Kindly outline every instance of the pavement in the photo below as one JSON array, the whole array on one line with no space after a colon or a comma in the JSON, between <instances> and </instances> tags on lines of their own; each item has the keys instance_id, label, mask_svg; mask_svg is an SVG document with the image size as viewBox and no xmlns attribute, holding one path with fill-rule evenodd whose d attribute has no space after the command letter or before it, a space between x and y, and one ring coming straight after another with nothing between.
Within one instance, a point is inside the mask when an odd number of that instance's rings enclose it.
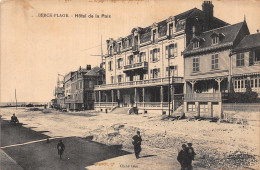
<instances>
[{"instance_id":1,"label":"pavement","mask_svg":"<svg viewBox=\"0 0 260 170\"><path fill-rule=\"evenodd\" d=\"M121 146L109 146L89 141L85 139L76 137L62 137L51 138L41 133L44 132L36 132L30 128L26 128L20 125L13 126L7 121L1 119L1 148L4 152L2 153L7 157L2 157L1 160L2 160L1 169L9 169L22 168L28 170L42 169L65 170L75 170L86 169L86 167L93 165L98 162L117 157L118 157L132 153L121 150ZM58 142L61 138L66 148L62 157L62 159L59 158L56 147ZM50 138L50 142L48 144L46 138Z\"/></svg>"}]
</instances>

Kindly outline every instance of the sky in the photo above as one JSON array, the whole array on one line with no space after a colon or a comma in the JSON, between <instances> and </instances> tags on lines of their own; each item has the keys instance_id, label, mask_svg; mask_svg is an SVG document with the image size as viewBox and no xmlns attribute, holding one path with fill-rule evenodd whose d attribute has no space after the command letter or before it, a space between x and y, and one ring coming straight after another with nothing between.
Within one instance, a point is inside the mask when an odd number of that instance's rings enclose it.
<instances>
[{"instance_id":1,"label":"sky","mask_svg":"<svg viewBox=\"0 0 260 170\"><path fill-rule=\"evenodd\" d=\"M100 65L101 57L92 55L100 55L101 47L101 35L102 37L103 51L106 51L105 46L106 40L110 38L116 39L120 37L124 37L130 34L132 28L137 27L146 27L165 19L195 7L202 10L202 0L160 0L117 1L119 0L108 1L86 0L1 0L1 34L0 87L1 91L0 96L0 102L10 102L15 100L15 88L18 102L49 102L53 97L53 92L57 82L58 74L64 75L81 67L85 67L91 63L92 67ZM213 1L214 9L214 16L232 24L243 21L245 17L251 33L256 33L256 29L260 29L260 1L252 0L226 0L224 1ZM86 18L76 18L74 14L86 14ZM38 17L42 14L51 14L53 17ZM94 17L96 13L100 18L88 18L91 13ZM102 14L109 15L112 18L101 18ZM55 17L61 14L66 14L70 17ZM60 75L60 79L64 78Z\"/></svg>"}]
</instances>

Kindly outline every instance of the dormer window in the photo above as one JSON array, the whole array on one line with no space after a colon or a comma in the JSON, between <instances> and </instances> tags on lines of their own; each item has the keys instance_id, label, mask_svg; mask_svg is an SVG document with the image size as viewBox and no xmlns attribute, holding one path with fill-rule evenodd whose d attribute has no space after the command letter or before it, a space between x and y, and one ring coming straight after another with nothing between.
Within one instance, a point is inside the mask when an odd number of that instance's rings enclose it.
<instances>
[{"instance_id":1,"label":"dormer window","mask_svg":"<svg viewBox=\"0 0 260 170\"><path fill-rule=\"evenodd\" d=\"M156 30L157 29L153 30L152 38L152 42L155 43L156 41Z\"/></svg>"},{"instance_id":2,"label":"dormer window","mask_svg":"<svg viewBox=\"0 0 260 170\"><path fill-rule=\"evenodd\" d=\"M218 36L214 36L213 38L212 36L212 44L214 45L219 43L219 37Z\"/></svg>"},{"instance_id":3,"label":"dormer window","mask_svg":"<svg viewBox=\"0 0 260 170\"><path fill-rule=\"evenodd\" d=\"M199 48L199 41L194 41L193 44L193 49L195 49Z\"/></svg>"},{"instance_id":4,"label":"dormer window","mask_svg":"<svg viewBox=\"0 0 260 170\"><path fill-rule=\"evenodd\" d=\"M122 45L120 41L118 49L119 54L121 51L121 47Z\"/></svg>"},{"instance_id":5,"label":"dormer window","mask_svg":"<svg viewBox=\"0 0 260 170\"><path fill-rule=\"evenodd\" d=\"M173 23L172 23L170 24L169 25L169 38L173 38Z\"/></svg>"},{"instance_id":6,"label":"dormer window","mask_svg":"<svg viewBox=\"0 0 260 170\"><path fill-rule=\"evenodd\" d=\"M112 55L112 46L110 46L109 49L109 54Z\"/></svg>"}]
</instances>

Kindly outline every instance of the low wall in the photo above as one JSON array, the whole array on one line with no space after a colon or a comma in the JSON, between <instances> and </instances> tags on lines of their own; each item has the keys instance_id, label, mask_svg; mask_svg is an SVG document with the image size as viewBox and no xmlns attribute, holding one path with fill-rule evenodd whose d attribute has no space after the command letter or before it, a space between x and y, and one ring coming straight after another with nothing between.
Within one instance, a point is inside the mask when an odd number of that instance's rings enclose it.
<instances>
[{"instance_id":1,"label":"low wall","mask_svg":"<svg viewBox=\"0 0 260 170\"><path fill-rule=\"evenodd\" d=\"M224 111L228 111L243 112L259 112L260 110L260 103L224 103L222 104L223 110Z\"/></svg>"}]
</instances>

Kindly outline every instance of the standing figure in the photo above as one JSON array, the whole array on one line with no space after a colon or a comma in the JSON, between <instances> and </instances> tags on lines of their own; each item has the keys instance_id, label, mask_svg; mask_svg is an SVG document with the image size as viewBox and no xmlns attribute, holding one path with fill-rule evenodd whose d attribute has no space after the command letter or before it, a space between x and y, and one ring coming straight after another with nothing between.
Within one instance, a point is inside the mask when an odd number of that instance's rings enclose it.
<instances>
[{"instance_id":1,"label":"standing figure","mask_svg":"<svg viewBox=\"0 0 260 170\"><path fill-rule=\"evenodd\" d=\"M181 165L181 170L189 170L189 159L188 152L187 148L185 144L182 145L182 149L178 154L177 159L178 161Z\"/></svg>"},{"instance_id":2,"label":"standing figure","mask_svg":"<svg viewBox=\"0 0 260 170\"><path fill-rule=\"evenodd\" d=\"M141 145L142 139L140 135L140 131L137 131L137 135L136 135L132 138L133 140L132 145L133 143L134 147L135 155L137 159L140 158L139 155L141 151Z\"/></svg>"},{"instance_id":3,"label":"standing figure","mask_svg":"<svg viewBox=\"0 0 260 170\"><path fill-rule=\"evenodd\" d=\"M192 143L188 143L188 148L186 149L188 149L189 163L189 168L192 169L192 159L193 161L196 154L194 151L193 146L192 148Z\"/></svg>"},{"instance_id":4,"label":"standing figure","mask_svg":"<svg viewBox=\"0 0 260 170\"><path fill-rule=\"evenodd\" d=\"M60 155L60 160L63 153L64 149L65 151L65 146L62 141L63 140L59 140L59 141L58 145L57 143L58 155Z\"/></svg>"},{"instance_id":5,"label":"standing figure","mask_svg":"<svg viewBox=\"0 0 260 170\"><path fill-rule=\"evenodd\" d=\"M19 121L17 117L16 117L14 113L13 116L12 115L10 123L15 123L13 124L19 123Z\"/></svg>"}]
</instances>

